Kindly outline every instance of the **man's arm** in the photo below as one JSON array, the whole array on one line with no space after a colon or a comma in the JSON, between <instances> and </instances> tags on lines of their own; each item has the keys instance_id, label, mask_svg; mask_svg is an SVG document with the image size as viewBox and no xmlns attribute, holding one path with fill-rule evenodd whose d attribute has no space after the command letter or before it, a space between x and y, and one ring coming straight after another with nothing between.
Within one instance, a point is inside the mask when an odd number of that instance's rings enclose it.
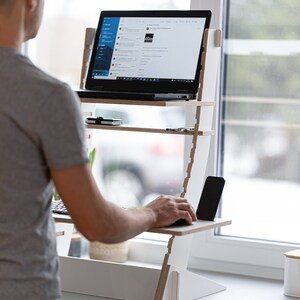
<instances>
[{"instance_id":1,"label":"man's arm","mask_svg":"<svg viewBox=\"0 0 300 300\"><path fill-rule=\"evenodd\" d=\"M179 219L185 219L190 224L197 219L193 209L185 199L172 196L161 196L144 207L125 210L110 202L105 200L101 194L95 182L88 163L80 166L61 169L51 169L51 175L57 190L61 197L77 229L89 240L96 240L108 243L114 243L123 241L131 238L151 228L167 226L172 224Z\"/></svg>"}]
</instances>

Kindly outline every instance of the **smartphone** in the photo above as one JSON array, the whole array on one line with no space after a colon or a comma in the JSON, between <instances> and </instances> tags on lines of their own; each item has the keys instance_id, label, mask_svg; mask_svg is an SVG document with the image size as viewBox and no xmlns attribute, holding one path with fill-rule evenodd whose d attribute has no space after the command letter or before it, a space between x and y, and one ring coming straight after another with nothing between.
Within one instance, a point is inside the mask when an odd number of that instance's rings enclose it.
<instances>
[{"instance_id":1,"label":"smartphone","mask_svg":"<svg viewBox=\"0 0 300 300\"><path fill-rule=\"evenodd\" d=\"M198 219L201 220L207 220L212 221L216 218L215 217L221 197L225 183L225 179L222 177L208 176L205 181L205 182L200 199L198 207L196 213Z\"/></svg>"}]
</instances>

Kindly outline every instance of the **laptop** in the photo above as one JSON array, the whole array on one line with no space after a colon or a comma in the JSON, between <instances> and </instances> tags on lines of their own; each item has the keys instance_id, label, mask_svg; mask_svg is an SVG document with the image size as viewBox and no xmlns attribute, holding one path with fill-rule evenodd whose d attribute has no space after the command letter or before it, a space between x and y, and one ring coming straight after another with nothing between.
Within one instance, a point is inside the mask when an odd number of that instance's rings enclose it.
<instances>
[{"instance_id":1,"label":"laptop","mask_svg":"<svg viewBox=\"0 0 300 300\"><path fill-rule=\"evenodd\" d=\"M183 100L195 99L198 91L204 30L210 27L211 11L190 10L192 11L102 11L100 16L95 38L86 80L85 89L78 91L79 97L95 98L155 100Z\"/></svg>"}]
</instances>

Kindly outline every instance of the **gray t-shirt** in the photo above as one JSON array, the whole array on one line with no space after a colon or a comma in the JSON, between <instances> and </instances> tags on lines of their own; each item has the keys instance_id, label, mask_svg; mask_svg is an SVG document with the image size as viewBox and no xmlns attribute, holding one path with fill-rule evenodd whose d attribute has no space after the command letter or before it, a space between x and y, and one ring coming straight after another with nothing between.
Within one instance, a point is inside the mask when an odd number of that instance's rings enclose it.
<instances>
[{"instance_id":1,"label":"gray t-shirt","mask_svg":"<svg viewBox=\"0 0 300 300\"><path fill-rule=\"evenodd\" d=\"M26 299L37 300L60 299L60 288L58 259L56 249L56 238L53 219L51 215L51 201L53 189L49 169L70 167L87 163L88 159L84 143L84 127L80 111L79 100L69 87L41 71L33 65L29 59L20 54L16 49L0 48L0 299L22 300Z\"/></svg>"}]
</instances>

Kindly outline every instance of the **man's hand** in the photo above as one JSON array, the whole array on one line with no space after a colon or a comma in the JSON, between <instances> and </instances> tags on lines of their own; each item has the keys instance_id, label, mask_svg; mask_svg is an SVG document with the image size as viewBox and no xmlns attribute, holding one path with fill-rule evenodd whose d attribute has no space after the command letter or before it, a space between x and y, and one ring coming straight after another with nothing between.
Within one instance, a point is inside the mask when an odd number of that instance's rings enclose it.
<instances>
[{"instance_id":1,"label":"man's hand","mask_svg":"<svg viewBox=\"0 0 300 300\"><path fill-rule=\"evenodd\" d=\"M153 212L155 216L155 223L154 227L163 227L168 226L174 223L180 219L184 219L188 224L192 224L192 222L197 220L197 218L193 208L186 199L179 197L163 195L157 198L153 201L146 205L146 208L150 208Z\"/></svg>"},{"instance_id":2,"label":"man's hand","mask_svg":"<svg viewBox=\"0 0 300 300\"><path fill-rule=\"evenodd\" d=\"M172 196L161 196L142 208L134 208L125 210L104 199L98 188L90 170L90 165L87 163L83 165L61 169L51 169L51 175L58 191L63 200L76 227L87 239L101 241L105 243L115 243L127 240L147 230L157 227L169 226L179 219L185 219L189 225L197 219L193 209L186 199Z\"/></svg>"}]
</instances>

